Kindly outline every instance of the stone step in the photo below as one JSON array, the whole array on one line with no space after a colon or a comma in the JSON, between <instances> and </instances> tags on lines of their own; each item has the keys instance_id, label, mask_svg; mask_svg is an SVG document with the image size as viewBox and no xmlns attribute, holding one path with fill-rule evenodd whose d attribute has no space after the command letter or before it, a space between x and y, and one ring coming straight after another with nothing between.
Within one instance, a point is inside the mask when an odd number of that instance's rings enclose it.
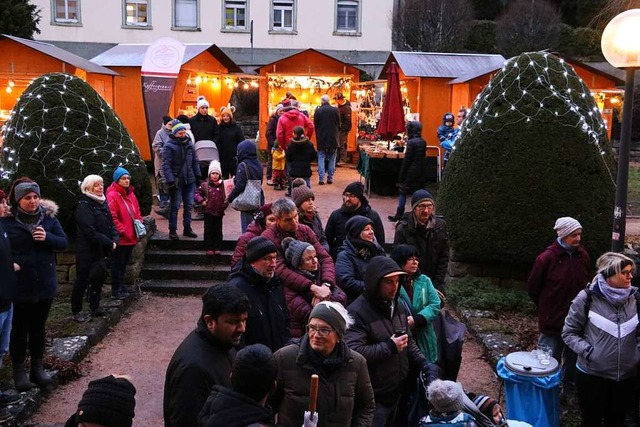
<instances>
[{"instance_id":1,"label":"stone step","mask_svg":"<svg viewBox=\"0 0 640 427\"><path fill-rule=\"evenodd\" d=\"M157 248L155 249L178 250L205 250L204 243L201 235L199 238L195 239L180 237L180 240L170 240L167 235L157 233L148 241L148 249ZM237 241L231 241L225 240L222 244L222 250L227 251L234 251Z\"/></svg>"},{"instance_id":2,"label":"stone step","mask_svg":"<svg viewBox=\"0 0 640 427\"><path fill-rule=\"evenodd\" d=\"M193 264L200 265L204 264L208 265L213 264L230 265L232 253L231 251L224 251L219 255L211 256L206 254L204 250L196 250L190 249L178 250L151 248L146 251L145 256L145 264Z\"/></svg>"},{"instance_id":3,"label":"stone step","mask_svg":"<svg viewBox=\"0 0 640 427\"><path fill-rule=\"evenodd\" d=\"M145 292L149 292L170 294L191 295L201 295L211 286L224 283L224 281L212 280L143 280L140 284L140 288Z\"/></svg>"},{"instance_id":4,"label":"stone step","mask_svg":"<svg viewBox=\"0 0 640 427\"><path fill-rule=\"evenodd\" d=\"M163 280L168 280L172 279L179 280L218 280L225 281L230 273L231 269L229 265L215 265L173 264L145 263L142 272L142 280L152 280L156 279Z\"/></svg>"}]
</instances>

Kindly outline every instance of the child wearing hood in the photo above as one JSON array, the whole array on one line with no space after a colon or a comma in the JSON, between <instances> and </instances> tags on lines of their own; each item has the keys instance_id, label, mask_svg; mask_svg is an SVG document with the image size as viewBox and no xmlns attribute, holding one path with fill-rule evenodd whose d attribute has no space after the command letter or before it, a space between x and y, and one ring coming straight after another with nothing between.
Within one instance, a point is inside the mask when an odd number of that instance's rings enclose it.
<instances>
[{"instance_id":1,"label":"child wearing hood","mask_svg":"<svg viewBox=\"0 0 640 427\"><path fill-rule=\"evenodd\" d=\"M219 255L222 244L223 236L223 218L225 209L228 205L225 192L220 161L212 160L208 168L207 180L203 181L195 193L195 202L202 207L204 214L204 242L207 255Z\"/></svg>"},{"instance_id":2,"label":"child wearing hood","mask_svg":"<svg viewBox=\"0 0 640 427\"><path fill-rule=\"evenodd\" d=\"M310 180L312 173L311 166L311 162L316 159L317 153L313 145L305 135L304 130L301 126L294 126L291 143L288 145L285 158L289 168L289 176L290 182L288 195L291 195L291 181L297 178L302 178L305 180L307 187L311 188Z\"/></svg>"}]
</instances>

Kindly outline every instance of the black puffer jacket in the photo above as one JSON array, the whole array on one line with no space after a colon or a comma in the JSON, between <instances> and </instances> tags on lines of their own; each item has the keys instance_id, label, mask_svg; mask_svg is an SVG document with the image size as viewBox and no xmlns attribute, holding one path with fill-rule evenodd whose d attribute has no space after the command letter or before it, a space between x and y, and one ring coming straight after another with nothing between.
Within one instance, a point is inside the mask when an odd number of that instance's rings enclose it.
<instances>
[{"instance_id":1,"label":"black puffer jacket","mask_svg":"<svg viewBox=\"0 0 640 427\"><path fill-rule=\"evenodd\" d=\"M232 346L223 344L211 334L202 318L194 331L189 334L176 350L168 366L165 379L163 407L165 427L186 427L197 426L197 417L209 395L214 385L231 386L229 377L236 351Z\"/></svg>"},{"instance_id":2,"label":"black puffer jacket","mask_svg":"<svg viewBox=\"0 0 640 427\"><path fill-rule=\"evenodd\" d=\"M397 401L405 385L411 365L414 369L424 369L427 365L427 361L410 334L408 347L398 354L396 344L390 339L396 330L409 330L407 320L407 313L403 305L398 300L399 291L394 297L394 310L378 296L378 286L380 281L385 275L398 268L394 261L384 256L371 258L365 274L365 291L347 308L356 323L347 330L344 339L349 348L361 354L366 359L376 402L389 405ZM395 264L393 270L388 267Z\"/></svg>"},{"instance_id":3,"label":"black puffer jacket","mask_svg":"<svg viewBox=\"0 0 640 427\"><path fill-rule=\"evenodd\" d=\"M238 124L233 120L228 123L222 122L219 126L219 139L216 143L219 151L220 162L222 170L236 169L236 154L238 145L244 140L244 135L242 130Z\"/></svg>"},{"instance_id":4,"label":"black puffer jacket","mask_svg":"<svg viewBox=\"0 0 640 427\"><path fill-rule=\"evenodd\" d=\"M211 140L217 143L219 139L219 127L216 119L209 115L202 115L197 112L189 121L190 127L195 139L194 142L202 140Z\"/></svg>"},{"instance_id":5,"label":"black puffer jacket","mask_svg":"<svg viewBox=\"0 0 640 427\"><path fill-rule=\"evenodd\" d=\"M119 236L115 227L113 221L107 202L101 203L83 194L82 194L75 206L74 217L77 228L76 257L77 261L81 259L92 262L109 255L113 249L113 243L119 243Z\"/></svg>"},{"instance_id":6,"label":"black puffer jacket","mask_svg":"<svg viewBox=\"0 0 640 427\"><path fill-rule=\"evenodd\" d=\"M202 427L245 427L272 426L272 415L271 411L250 398L229 388L216 385L213 389L203 408L198 417L198 425Z\"/></svg>"},{"instance_id":7,"label":"black puffer jacket","mask_svg":"<svg viewBox=\"0 0 640 427\"><path fill-rule=\"evenodd\" d=\"M408 244L416 247L418 254L420 270L430 278L438 290L443 290L449 259L449 239L445 220L441 217L432 214L425 226L417 224L413 212L407 212L396 225L394 241L394 247L400 244Z\"/></svg>"},{"instance_id":8,"label":"black puffer jacket","mask_svg":"<svg viewBox=\"0 0 640 427\"><path fill-rule=\"evenodd\" d=\"M399 174L398 181L400 185L400 191L404 194L412 194L419 189L424 188L426 174L425 173L427 165L426 158L426 141L421 137L422 126L420 122L412 121L407 124L407 130L408 140L406 145L404 157Z\"/></svg>"},{"instance_id":9,"label":"black puffer jacket","mask_svg":"<svg viewBox=\"0 0 640 427\"><path fill-rule=\"evenodd\" d=\"M336 260L337 254L345 239L347 234L346 229L346 222L355 215L360 215L368 218L374 223L374 231L377 243L384 248L385 242L384 226L379 215L368 203L365 199L359 208L354 211L349 211L342 207L333 211L328 220L325 229L325 234L330 247L331 256Z\"/></svg>"},{"instance_id":10,"label":"black puffer jacket","mask_svg":"<svg viewBox=\"0 0 640 427\"><path fill-rule=\"evenodd\" d=\"M297 177L306 178L310 177L312 173L311 166L311 162L315 160L317 155L316 151L308 138L304 137L300 140L296 140L292 139L289 144L286 151L286 161L289 166L289 175L292 177Z\"/></svg>"}]
</instances>

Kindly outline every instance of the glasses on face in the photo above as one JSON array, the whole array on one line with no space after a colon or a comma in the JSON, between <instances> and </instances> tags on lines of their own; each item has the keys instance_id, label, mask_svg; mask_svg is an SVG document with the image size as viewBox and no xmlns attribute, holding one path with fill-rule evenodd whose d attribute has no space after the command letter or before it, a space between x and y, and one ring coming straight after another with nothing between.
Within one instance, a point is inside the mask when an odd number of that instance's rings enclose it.
<instances>
[{"instance_id":1,"label":"glasses on face","mask_svg":"<svg viewBox=\"0 0 640 427\"><path fill-rule=\"evenodd\" d=\"M424 203L416 206L416 209L419 210L429 210L433 209L434 206L433 203Z\"/></svg>"},{"instance_id":2,"label":"glasses on face","mask_svg":"<svg viewBox=\"0 0 640 427\"><path fill-rule=\"evenodd\" d=\"M344 193L343 196L343 198L348 199L346 198L350 199L354 199L358 197L357 196L353 194L349 193Z\"/></svg>"},{"instance_id":3,"label":"glasses on face","mask_svg":"<svg viewBox=\"0 0 640 427\"><path fill-rule=\"evenodd\" d=\"M619 273L622 275L626 277L632 277L633 275L633 271L631 270L623 270Z\"/></svg>"},{"instance_id":4,"label":"glasses on face","mask_svg":"<svg viewBox=\"0 0 640 427\"><path fill-rule=\"evenodd\" d=\"M329 335L330 333L334 331L332 328L325 328L317 327L314 325L306 325L306 330L309 335L313 334L315 335L316 334L320 337L325 337Z\"/></svg>"}]
</instances>

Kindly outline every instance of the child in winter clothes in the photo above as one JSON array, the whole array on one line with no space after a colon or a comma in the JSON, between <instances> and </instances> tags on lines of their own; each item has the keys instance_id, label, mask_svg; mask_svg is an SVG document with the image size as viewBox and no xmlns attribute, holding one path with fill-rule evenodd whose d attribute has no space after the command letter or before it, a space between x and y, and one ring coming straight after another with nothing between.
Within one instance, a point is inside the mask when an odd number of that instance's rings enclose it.
<instances>
[{"instance_id":1,"label":"child in winter clothes","mask_svg":"<svg viewBox=\"0 0 640 427\"><path fill-rule=\"evenodd\" d=\"M223 231L222 233L224 211L227 207L226 196L222 176L221 166L218 161L214 160L210 164L208 170L208 179L202 183L196 192L195 197L195 202L203 207L204 213L204 241L207 255L219 255L223 238Z\"/></svg>"},{"instance_id":2,"label":"child in winter clothes","mask_svg":"<svg viewBox=\"0 0 640 427\"><path fill-rule=\"evenodd\" d=\"M312 174L311 167L311 162L316 159L317 154L313 145L304 133L304 128L296 125L293 129L292 139L286 150L286 161L288 164L290 181L296 178L303 178L309 188L311 188L310 179ZM291 184L289 184L289 195L291 190Z\"/></svg>"},{"instance_id":3,"label":"child in winter clothes","mask_svg":"<svg viewBox=\"0 0 640 427\"><path fill-rule=\"evenodd\" d=\"M274 190L283 190L287 182L285 171L285 152L280 145L277 140L273 142L272 155L272 181L274 185Z\"/></svg>"}]
</instances>

